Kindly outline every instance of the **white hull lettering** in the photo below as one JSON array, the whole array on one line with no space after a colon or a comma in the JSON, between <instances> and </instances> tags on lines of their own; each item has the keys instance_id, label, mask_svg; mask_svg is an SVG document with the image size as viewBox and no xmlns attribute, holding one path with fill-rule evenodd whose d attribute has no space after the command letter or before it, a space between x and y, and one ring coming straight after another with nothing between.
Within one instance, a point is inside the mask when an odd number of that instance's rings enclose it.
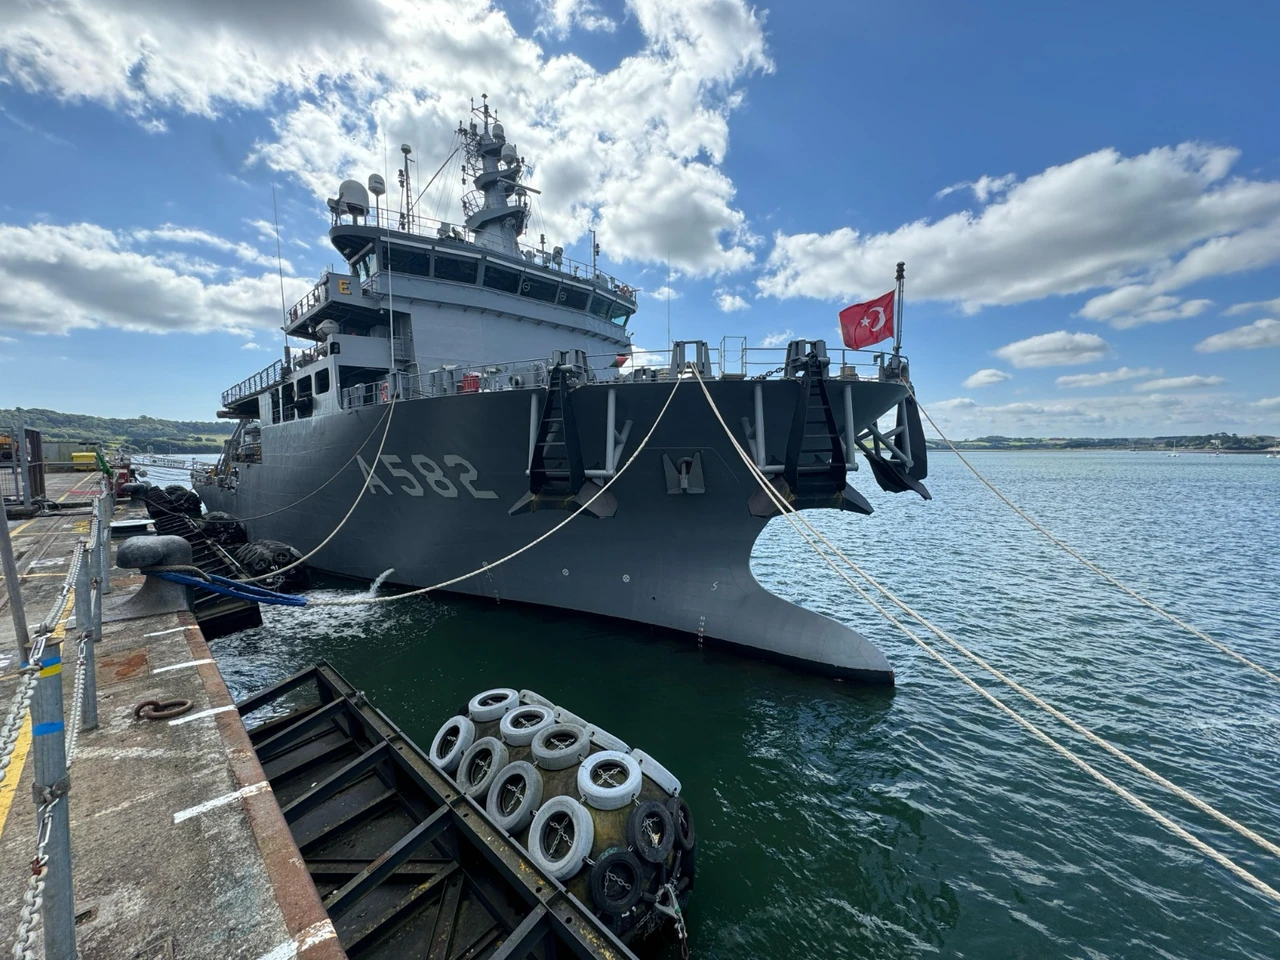
<instances>
[{"instance_id":1,"label":"white hull lettering","mask_svg":"<svg viewBox=\"0 0 1280 960\"><path fill-rule=\"evenodd\" d=\"M410 462L431 490L443 497L451 499L459 496L458 486L445 473L436 461L422 454L414 454L409 457ZM474 483L478 478L478 471L469 461L459 455L449 454L442 457L443 463L450 468L461 468L456 481L475 499L498 499L498 494L491 490L477 488ZM402 466L402 457L392 454L383 454L380 458L381 464L391 476L406 482L399 484L401 490L410 496L419 497L425 496L426 491L422 482L409 470ZM393 491L359 454L356 459L365 478L369 480L368 489L370 493L383 493L393 496Z\"/></svg>"}]
</instances>

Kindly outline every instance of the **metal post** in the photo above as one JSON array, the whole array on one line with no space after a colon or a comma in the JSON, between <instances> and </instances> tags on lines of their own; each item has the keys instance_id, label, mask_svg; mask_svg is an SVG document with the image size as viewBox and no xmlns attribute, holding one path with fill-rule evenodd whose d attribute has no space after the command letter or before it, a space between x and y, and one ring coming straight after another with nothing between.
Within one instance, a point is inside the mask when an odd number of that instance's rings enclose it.
<instances>
[{"instance_id":1,"label":"metal post","mask_svg":"<svg viewBox=\"0 0 1280 960\"><path fill-rule=\"evenodd\" d=\"M19 419L17 431L17 438L18 461L21 481L22 502L25 507L31 507L30 478L29 467L26 444L27 444L25 422Z\"/></svg>"},{"instance_id":2,"label":"metal post","mask_svg":"<svg viewBox=\"0 0 1280 960\"><path fill-rule=\"evenodd\" d=\"M85 627L85 659L81 714L81 731L95 730L98 726L96 698L96 664L95 647L101 636L103 593L100 584L97 589L93 589L90 596L90 617ZM102 586L106 583L104 572Z\"/></svg>"},{"instance_id":3,"label":"metal post","mask_svg":"<svg viewBox=\"0 0 1280 960\"><path fill-rule=\"evenodd\" d=\"M24 608L21 600L19 578L9 530L7 516L0 502L0 570L3 574L9 599L9 604L19 650L19 662L25 662L28 655L30 643Z\"/></svg>"},{"instance_id":4,"label":"metal post","mask_svg":"<svg viewBox=\"0 0 1280 960\"><path fill-rule=\"evenodd\" d=\"M33 793L37 807L37 829L39 833L45 803L60 799L52 809L51 824L46 852L48 871L42 904L42 920L45 955L49 960L75 960L77 955L69 835L69 807L68 796L70 785L65 756L61 653L61 639L50 637L42 658L43 665L31 706L34 764Z\"/></svg>"},{"instance_id":5,"label":"metal post","mask_svg":"<svg viewBox=\"0 0 1280 960\"><path fill-rule=\"evenodd\" d=\"M80 563L74 588L74 605L76 629L83 630L89 627L92 619L91 600L91 580L95 578L98 555L92 544L82 539L76 549L81 552ZM53 624L48 625L51 629Z\"/></svg>"},{"instance_id":6,"label":"metal post","mask_svg":"<svg viewBox=\"0 0 1280 960\"><path fill-rule=\"evenodd\" d=\"M896 276L897 288L895 300L895 311L896 315L894 319L895 341L894 352L895 360L900 352L902 337L902 324L905 275L905 262L899 261L896 266Z\"/></svg>"},{"instance_id":7,"label":"metal post","mask_svg":"<svg viewBox=\"0 0 1280 960\"><path fill-rule=\"evenodd\" d=\"M101 595L111 594L109 571L111 565L110 524L114 510L113 497L108 490L98 501L99 527L99 557L98 572L101 583ZM109 477L107 483L111 482Z\"/></svg>"},{"instance_id":8,"label":"metal post","mask_svg":"<svg viewBox=\"0 0 1280 960\"><path fill-rule=\"evenodd\" d=\"M763 410L762 389L761 384L756 383L754 393L755 432L756 448L756 465L763 469L767 464L765 440L765 430Z\"/></svg>"},{"instance_id":9,"label":"metal post","mask_svg":"<svg viewBox=\"0 0 1280 960\"><path fill-rule=\"evenodd\" d=\"M616 439L615 425L616 419L616 390L610 386L607 396L606 450L605 463L605 471L610 476L614 476L615 447Z\"/></svg>"}]
</instances>

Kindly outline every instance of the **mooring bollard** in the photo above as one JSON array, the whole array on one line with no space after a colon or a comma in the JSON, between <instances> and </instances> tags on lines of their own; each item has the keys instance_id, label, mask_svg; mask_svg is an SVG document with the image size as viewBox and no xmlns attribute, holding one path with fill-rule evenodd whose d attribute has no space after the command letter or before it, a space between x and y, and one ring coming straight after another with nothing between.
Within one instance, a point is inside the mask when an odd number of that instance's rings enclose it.
<instances>
[{"instance_id":1,"label":"mooring bollard","mask_svg":"<svg viewBox=\"0 0 1280 960\"><path fill-rule=\"evenodd\" d=\"M130 598L104 611L103 619L114 621L190 609L189 589L185 586L155 577L147 577L142 587ZM192 545L183 538L175 536L158 536L154 537L135 537L123 542L117 552L117 563L123 569L135 568L140 569L161 566L189 566L193 563Z\"/></svg>"}]
</instances>

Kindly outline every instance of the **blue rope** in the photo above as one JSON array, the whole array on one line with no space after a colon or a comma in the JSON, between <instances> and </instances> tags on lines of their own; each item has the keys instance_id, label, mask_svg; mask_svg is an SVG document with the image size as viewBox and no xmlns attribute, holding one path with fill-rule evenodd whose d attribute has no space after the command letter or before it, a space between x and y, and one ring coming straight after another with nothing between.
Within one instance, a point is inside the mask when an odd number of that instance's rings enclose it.
<instances>
[{"instance_id":1,"label":"blue rope","mask_svg":"<svg viewBox=\"0 0 1280 960\"><path fill-rule=\"evenodd\" d=\"M186 574L171 572L153 572L149 571L145 574L192 587L201 588L214 593L250 602L294 606L306 606L307 597L276 592L256 585L212 575L206 580Z\"/></svg>"}]
</instances>

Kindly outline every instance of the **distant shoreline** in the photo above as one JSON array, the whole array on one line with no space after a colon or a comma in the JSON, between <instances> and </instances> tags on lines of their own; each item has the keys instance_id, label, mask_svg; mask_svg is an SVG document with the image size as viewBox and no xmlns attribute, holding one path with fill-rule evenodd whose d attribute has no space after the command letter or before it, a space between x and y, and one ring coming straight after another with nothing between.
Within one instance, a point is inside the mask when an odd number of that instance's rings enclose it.
<instances>
[{"instance_id":1,"label":"distant shoreline","mask_svg":"<svg viewBox=\"0 0 1280 960\"><path fill-rule=\"evenodd\" d=\"M1046 452L1067 454L1076 453L1097 454L1106 453L1110 454L1119 453L1152 454L1168 455L1174 452L1171 448L1162 448L1154 447L1137 449L1117 448L1099 448L1048 446L1024 446L1020 447L986 446L966 447L957 442L958 453L987 452L1007 453ZM1251 456L1266 456L1267 454L1280 453L1280 450L1233 450L1229 449L1218 451L1211 448L1180 448L1176 451L1179 456L1184 454L1195 455ZM956 452L946 445L929 445L928 453L951 453Z\"/></svg>"}]
</instances>

